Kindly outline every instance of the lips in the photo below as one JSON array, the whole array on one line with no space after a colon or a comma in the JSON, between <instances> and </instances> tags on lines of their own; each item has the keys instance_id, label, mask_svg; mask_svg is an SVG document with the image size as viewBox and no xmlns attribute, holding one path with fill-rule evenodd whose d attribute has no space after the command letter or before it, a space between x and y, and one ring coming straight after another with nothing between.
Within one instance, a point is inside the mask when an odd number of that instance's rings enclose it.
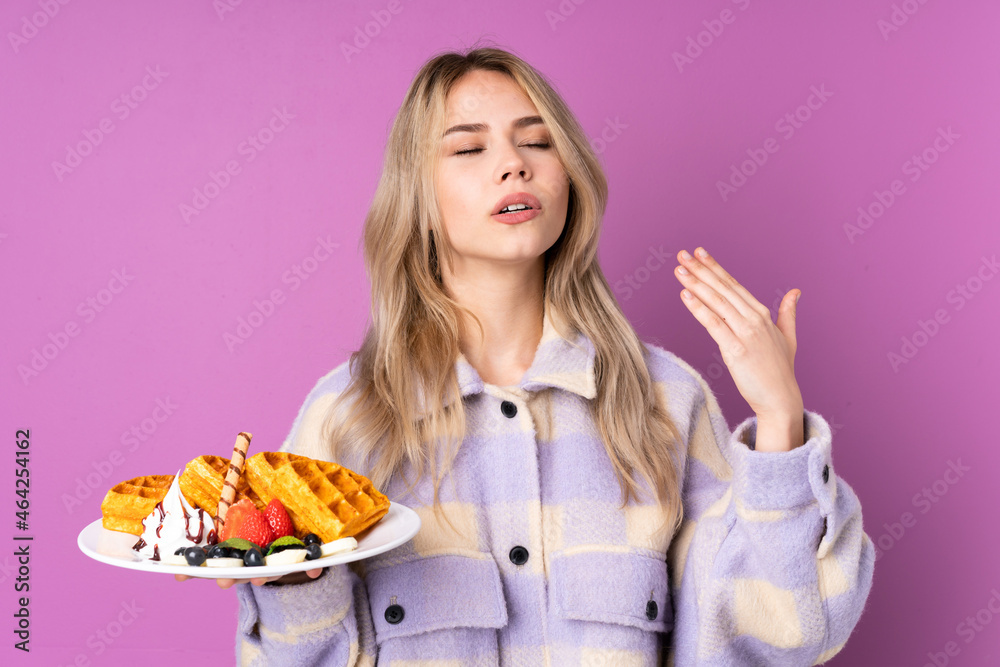
<instances>
[{"instance_id":1,"label":"lips","mask_svg":"<svg viewBox=\"0 0 1000 667\"><path fill-rule=\"evenodd\" d=\"M538 211L541 207L539 200L529 193L521 192L511 194L504 197L495 204L492 215L498 215L505 207L516 204L522 204Z\"/></svg>"}]
</instances>

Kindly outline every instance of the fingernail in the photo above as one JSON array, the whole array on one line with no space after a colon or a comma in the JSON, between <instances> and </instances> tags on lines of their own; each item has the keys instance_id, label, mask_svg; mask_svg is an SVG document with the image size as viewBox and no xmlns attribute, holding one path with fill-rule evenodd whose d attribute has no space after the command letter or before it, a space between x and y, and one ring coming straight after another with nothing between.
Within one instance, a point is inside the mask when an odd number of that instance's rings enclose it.
<instances>
[{"instance_id":1,"label":"fingernail","mask_svg":"<svg viewBox=\"0 0 1000 667\"><path fill-rule=\"evenodd\" d=\"M681 256L685 259L691 259L692 257L686 250L682 250L681 252Z\"/></svg>"},{"instance_id":2,"label":"fingernail","mask_svg":"<svg viewBox=\"0 0 1000 667\"><path fill-rule=\"evenodd\" d=\"M797 304L802 295L801 291L799 291L796 297L796 304Z\"/></svg>"}]
</instances>

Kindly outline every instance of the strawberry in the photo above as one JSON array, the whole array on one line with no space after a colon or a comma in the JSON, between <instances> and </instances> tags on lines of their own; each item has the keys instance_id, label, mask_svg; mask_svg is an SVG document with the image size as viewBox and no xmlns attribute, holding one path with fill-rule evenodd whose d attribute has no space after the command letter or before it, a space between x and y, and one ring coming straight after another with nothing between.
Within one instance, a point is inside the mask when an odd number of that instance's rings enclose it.
<instances>
[{"instance_id":1,"label":"strawberry","mask_svg":"<svg viewBox=\"0 0 1000 667\"><path fill-rule=\"evenodd\" d=\"M226 519L219 537L219 542L236 536L247 515L251 510L255 512L258 511L252 501L248 499L243 499L231 506L228 510L226 515Z\"/></svg>"},{"instance_id":2,"label":"strawberry","mask_svg":"<svg viewBox=\"0 0 1000 667\"><path fill-rule=\"evenodd\" d=\"M274 539L270 527L264 514L258 510L254 509L247 513L235 537L248 540L262 547L270 543Z\"/></svg>"},{"instance_id":3,"label":"strawberry","mask_svg":"<svg viewBox=\"0 0 1000 667\"><path fill-rule=\"evenodd\" d=\"M279 499L276 498L271 500L263 512L265 516L275 539L293 535L294 532L292 523L289 516L282 503Z\"/></svg>"}]
</instances>

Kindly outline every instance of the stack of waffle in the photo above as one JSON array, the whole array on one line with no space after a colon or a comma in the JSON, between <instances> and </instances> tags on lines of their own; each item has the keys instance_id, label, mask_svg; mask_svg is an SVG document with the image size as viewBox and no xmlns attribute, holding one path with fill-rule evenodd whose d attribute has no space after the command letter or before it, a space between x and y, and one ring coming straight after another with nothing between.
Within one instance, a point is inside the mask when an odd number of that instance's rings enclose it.
<instances>
[{"instance_id":1,"label":"stack of waffle","mask_svg":"<svg viewBox=\"0 0 1000 667\"><path fill-rule=\"evenodd\" d=\"M338 464L281 452L261 452L246 459L245 469L236 484L236 501L248 498L261 510L273 499L280 499L290 517L297 538L314 532L325 542L358 535L377 522L387 513L390 504L388 498L376 489L367 478ZM140 535L143 531L142 522L164 498L173 479L173 474L138 477L121 483L108 491L101 506L104 528ZM205 454L185 465L179 481L181 492L191 505L204 510L215 518L231 459Z\"/></svg>"}]
</instances>

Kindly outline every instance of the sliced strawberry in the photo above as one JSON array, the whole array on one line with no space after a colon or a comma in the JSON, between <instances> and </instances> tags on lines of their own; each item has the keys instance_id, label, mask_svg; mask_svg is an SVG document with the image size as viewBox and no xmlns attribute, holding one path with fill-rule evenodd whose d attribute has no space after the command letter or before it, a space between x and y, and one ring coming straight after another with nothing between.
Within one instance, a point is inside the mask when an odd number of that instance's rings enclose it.
<instances>
[{"instance_id":1,"label":"sliced strawberry","mask_svg":"<svg viewBox=\"0 0 1000 667\"><path fill-rule=\"evenodd\" d=\"M257 512L256 506L248 499L243 499L231 506L226 513L226 519L220 535L220 541L235 537L249 512Z\"/></svg>"},{"instance_id":2,"label":"sliced strawberry","mask_svg":"<svg viewBox=\"0 0 1000 667\"><path fill-rule=\"evenodd\" d=\"M293 535L294 531L291 520L281 501L278 498L272 499L264 511L265 516L275 539Z\"/></svg>"},{"instance_id":3,"label":"sliced strawberry","mask_svg":"<svg viewBox=\"0 0 1000 667\"><path fill-rule=\"evenodd\" d=\"M266 518L262 512L255 509L247 513L235 537L248 540L262 547L270 543L274 538Z\"/></svg>"}]
</instances>

